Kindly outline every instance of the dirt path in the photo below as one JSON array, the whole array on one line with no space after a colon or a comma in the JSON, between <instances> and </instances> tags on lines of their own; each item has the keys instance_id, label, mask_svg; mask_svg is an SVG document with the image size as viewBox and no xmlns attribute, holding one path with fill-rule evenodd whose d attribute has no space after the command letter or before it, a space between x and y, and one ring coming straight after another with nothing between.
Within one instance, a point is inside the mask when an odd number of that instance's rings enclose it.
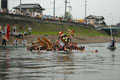
<instances>
[{"instance_id":1,"label":"dirt path","mask_svg":"<svg viewBox=\"0 0 120 80\"><path fill-rule=\"evenodd\" d=\"M71 37L72 41L72 42L80 44L89 43L98 43L109 42L110 38L111 37L105 37L101 36L97 37L97 36L92 37L88 36L74 36L76 37ZM30 44L33 42L36 41L38 37L42 37L41 38L45 36L43 35L27 35L29 36L25 36L22 38L18 38L19 44L23 43L22 42L22 39L26 39L29 45ZM45 37L51 41L51 42L55 42L58 38L57 36L53 35L46 35ZM16 38L12 36L10 36L9 42L11 42L6 44L12 44L13 42ZM118 42L120 42L120 37L116 37L115 40ZM0 46L2 41L1 39L1 35L0 37Z\"/></svg>"}]
</instances>

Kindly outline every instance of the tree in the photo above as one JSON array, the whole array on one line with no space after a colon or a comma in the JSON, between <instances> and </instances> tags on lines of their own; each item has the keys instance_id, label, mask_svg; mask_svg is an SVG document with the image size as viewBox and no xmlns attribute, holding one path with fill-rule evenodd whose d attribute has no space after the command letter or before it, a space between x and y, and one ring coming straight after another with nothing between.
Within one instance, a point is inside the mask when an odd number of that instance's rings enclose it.
<instances>
[{"instance_id":1,"label":"tree","mask_svg":"<svg viewBox=\"0 0 120 80\"><path fill-rule=\"evenodd\" d=\"M67 20L69 20L73 19L72 14L70 12L66 12L66 16L63 17Z\"/></svg>"}]
</instances>

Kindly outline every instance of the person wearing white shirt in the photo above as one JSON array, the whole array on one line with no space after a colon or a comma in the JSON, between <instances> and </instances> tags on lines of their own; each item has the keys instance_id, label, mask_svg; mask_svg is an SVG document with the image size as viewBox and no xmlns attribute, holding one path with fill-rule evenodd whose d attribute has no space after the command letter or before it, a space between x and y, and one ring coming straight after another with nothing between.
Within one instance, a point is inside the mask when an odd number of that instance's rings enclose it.
<instances>
[{"instance_id":1,"label":"person wearing white shirt","mask_svg":"<svg viewBox=\"0 0 120 80\"><path fill-rule=\"evenodd\" d=\"M22 45L27 45L27 40L23 39L22 41Z\"/></svg>"},{"instance_id":2,"label":"person wearing white shirt","mask_svg":"<svg viewBox=\"0 0 120 80\"><path fill-rule=\"evenodd\" d=\"M16 32L16 26L13 26L13 32Z\"/></svg>"},{"instance_id":3,"label":"person wearing white shirt","mask_svg":"<svg viewBox=\"0 0 120 80\"><path fill-rule=\"evenodd\" d=\"M14 40L13 45L17 46L18 44L18 40L16 40L18 39Z\"/></svg>"},{"instance_id":4,"label":"person wearing white shirt","mask_svg":"<svg viewBox=\"0 0 120 80\"><path fill-rule=\"evenodd\" d=\"M32 28L30 27L28 28L29 32L28 34L31 35L31 32Z\"/></svg>"},{"instance_id":5,"label":"person wearing white shirt","mask_svg":"<svg viewBox=\"0 0 120 80\"><path fill-rule=\"evenodd\" d=\"M5 35L7 32L7 27L5 25L4 30Z\"/></svg>"},{"instance_id":6,"label":"person wearing white shirt","mask_svg":"<svg viewBox=\"0 0 120 80\"><path fill-rule=\"evenodd\" d=\"M0 31L2 29L1 25L0 27Z\"/></svg>"}]
</instances>

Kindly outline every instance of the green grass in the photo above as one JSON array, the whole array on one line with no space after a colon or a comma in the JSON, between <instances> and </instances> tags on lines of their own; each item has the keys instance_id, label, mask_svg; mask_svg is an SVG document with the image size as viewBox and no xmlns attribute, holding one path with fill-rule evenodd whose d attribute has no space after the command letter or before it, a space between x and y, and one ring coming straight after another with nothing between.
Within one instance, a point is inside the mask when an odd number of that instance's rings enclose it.
<instances>
[{"instance_id":1,"label":"green grass","mask_svg":"<svg viewBox=\"0 0 120 80\"><path fill-rule=\"evenodd\" d=\"M83 36L107 36L104 34L99 32L94 29L86 28L82 26L81 27L79 26L74 26L62 25L48 24L42 24L44 23L40 24L36 23L37 24L36 27L33 28L33 32L31 33L35 34L48 35L56 35L59 31L63 31L65 33L63 34L68 34L68 29L69 29L73 30L71 29L75 30L76 34L76 35Z\"/></svg>"},{"instance_id":2,"label":"green grass","mask_svg":"<svg viewBox=\"0 0 120 80\"><path fill-rule=\"evenodd\" d=\"M120 37L120 33L116 35L116 36Z\"/></svg>"},{"instance_id":3,"label":"green grass","mask_svg":"<svg viewBox=\"0 0 120 80\"><path fill-rule=\"evenodd\" d=\"M33 31L32 34L37 35L57 35L57 32L41 32Z\"/></svg>"},{"instance_id":4,"label":"green grass","mask_svg":"<svg viewBox=\"0 0 120 80\"><path fill-rule=\"evenodd\" d=\"M28 31L28 27L31 27L32 29L32 34L39 35L56 35L59 31L63 31L65 33L63 34L68 34L68 29L75 30L76 34L76 35L81 36L108 36L106 34L100 33L100 32L95 30L95 29L86 28L83 26L76 26L64 25L50 24L44 23L32 22L26 21L12 20L6 20L4 21L0 20L0 24L3 26L5 26L5 24L10 24L12 30L12 26L15 25L17 26L17 31L24 32L24 31ZM21 31L20 29L20 25L21 26L23 27Z\"/></svg>"}]
</instances>

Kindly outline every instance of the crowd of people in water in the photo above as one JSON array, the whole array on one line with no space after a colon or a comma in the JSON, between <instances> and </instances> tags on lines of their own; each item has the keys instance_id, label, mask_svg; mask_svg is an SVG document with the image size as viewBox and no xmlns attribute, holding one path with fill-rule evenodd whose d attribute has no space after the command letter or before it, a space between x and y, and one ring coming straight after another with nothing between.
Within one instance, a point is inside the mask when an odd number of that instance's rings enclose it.
<instances>
[{"instance_id":1,"label":"crowd of people in water","mask_svg":"<svg viewBox=\"0 0 120 80\"><path fill-rule=\"evenodd\" d=\"M11 44L9 45L18 46L20 45L20 41L17 39L14 40L13 43L9 42L9 40L8 40L6 35L5 35L3 36L2 37L2 46L5 48L7 46L7 42ZM27 40L23 39L22 38L21 42L22 40L21 45L27 45Z\"/></svg>"},{"instance_id":2,"label":"crowd of people in water","mask_svg":"<svg viewBox=\"0 0 120 80\"><path fill-rule=\"evenodd\" d=\"M7 33L8 29L7 31L7 26L3 27L4 26L0 26L0 36L2 39L2 46L6 46L8 42L13 45L16 46L21 44L20 43L22 44L21 45L27 45L27 40L24 39L23 36L30 35L31 35L32 28L30 26L28 29L28 33L26 30L24 33L20 32L17 31L17 27L14 25L9 32L10 33ZM13 42L11 42L7 39L7 35L16 37ZM19 38L22 39L22 40L19 40ZM23 41L21 42L19 41Z\"/></svg>"},{"instance_id":3,"label":"crowd of people in water","mask_svg":"<svg viewBox=\"0 0 120 80\"><path fill-rule=\"evenodd\" d=\"M75 46L78 44L71 44L73 43L63 46L61 46L60 43L56 43L58 42L54 43L53 44L51 48L47 48L46 46L37 45L37 43L32 43L32 46L27 48L27 50L34 51L39 51L43 50L50 51L68 51L77 50L84 51L85 50L85 46L79 46L81 47Z\"/></svg>"},{"instance_id":4,"label":"crowd of people in water","mask_svg":"<svg viewBox=\"0 0 120 80\"><path fill-rule=\"evenodd\" d=\"M27 47L27 51L28 50L32 52L36 52L47 51L72 51L70 52L74 51L81 52L85 52L85 46L79 46L75 43L70 43L66 45L62 46L61 47L60 43L56 42L52 44L51 48L47 48L46 46L42 46L37 43L32 43L32 46L31 47ZM94 50L91 52L93 52L97 53L98 51L99 50Z\"/></svg>"},{"instance_id":5,"label":"crowd of people in water","mask_svg":"<svg viewBox=\"0 0 120 80\"><path fill-rule=\"evenodd\" d=\"M27 48L27 50L32 51L38 51L38 52L42 50L51 51L75 51L73 50L78 51L85 51L85 46L78 46L78 44L76 43L72 43L71 36L75 36L75 31L73 30L68 30L69 34L68 35L64 35L63 32L64 31L61 31L57 34L58 38L56 41L52 41L52 42L47 39L46 37L40 38L37 39L37 41L32 43L32 46ZM7 34L6 27L4 27L4 33L1 33L2 35L1 34L2 38L2 45L4 46L8 45L6 44L8 40L6 34ZM13 29L9 32L13 32L14 34L12 36L14 35L16 38L13 42L14 43L10 43L14 46L18 46L19 44L19 38L15 36L16 30L16 26L13 26ZM26 41L23 37L22 41L22 45L27 45L27 39ZM28 32L30 36L31 34L31 28L28 28ZM3 31L1 25L0 28L0 32L1 32ZM97 50L94 52L98 52ZM26 35L25 33L24 35Z\"/></svg>"},{"instance_id":6,"label":"crowd of people in water","mask_svg":"<svg viewBox=\"0 0 120 80\"><path fill-rule=\"evenodd\" d=\"M53 42L49 41L46 37L41 37L40 39L40 37L36 40L38 41L33 42L31 47L27 47L27 51L28 50L32 52L33 52L36 51L34 52L38 51L36 52L45 51L77 51L84 52L85 50L85 46L80 46L76 43L73 43L71 40L71 36L70 38L71 34L69 35L64 35L63 32L59 32L58 36L57 34L58 38L55 42ZM94 52L98 52L98 50L94 50L96 51L92 51Z\"/></svg>"},{"instance_id":7,"label":"crowd of people in water","mask_svg":"<svg viewBox=\"0 0 120 80\"><path fill-rule=\"evenodd\" d=\"M30 27L28 27L28 31L24 31L24 33L23 33L19 31L17 31L17 27L14 25L10 31L9 35L10 33L10 36L14 36L19 38L27 35L31 35L32 31L32 28ZM0 24L0 36L6 35L7 31L7 26L1 26ZM23 27L19 27L20 29L21 30L22 28Z\"/></svg>"}]
</instances>

